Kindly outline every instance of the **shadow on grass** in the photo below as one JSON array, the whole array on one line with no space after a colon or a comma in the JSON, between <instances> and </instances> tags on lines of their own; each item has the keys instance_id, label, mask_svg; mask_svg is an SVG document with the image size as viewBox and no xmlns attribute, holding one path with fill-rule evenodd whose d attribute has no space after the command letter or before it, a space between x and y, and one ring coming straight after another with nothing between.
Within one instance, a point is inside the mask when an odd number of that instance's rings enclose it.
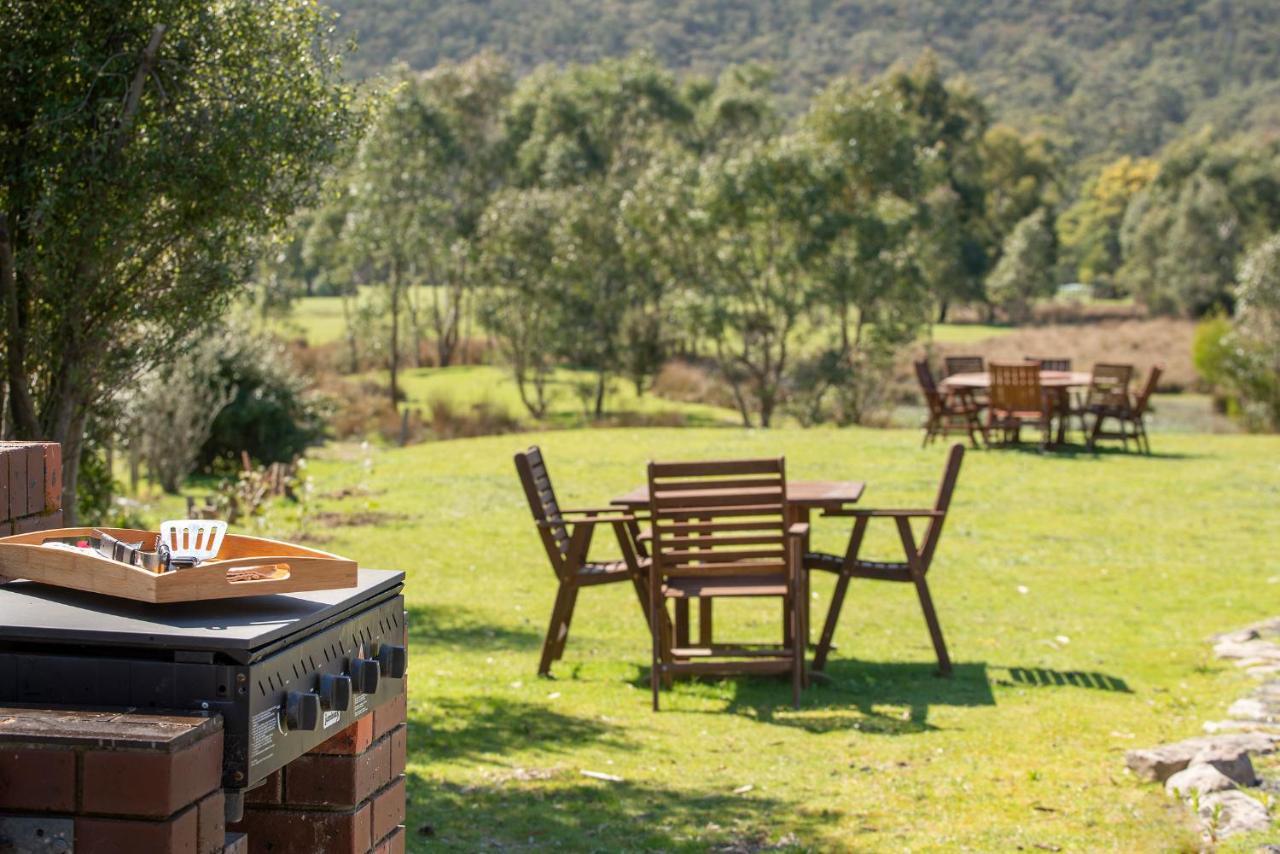
<instances>
[{"instance_id":1,"label":"shadow on grass","mask_svg":"<svg viewBox=\"0 0 1280 854\"><path fill-rule=\"evenodd\" d=\"M531 628L518 628L485 622L477 617L474 611L456 606L448 606L411 604L407 606L410 641L432 647L443 647L463 649L512 650L527 650L540 648L543 635Z\"/></svg>"},{"instance_id":2,"label":"shadow on grass","mask_svg":"<svg viewBox=\"0 0 1280 854\"><path fill-rule=\"evenodd\" d=\"M494 696L480 696L466 699L448 698L429 698L425 706L427 711L413 714L409 731L409 755L428 757L432 763L468 759L487 762L510 752L534 749L549 753L577 750L588 744L602 744L619 749L633 749L634 745L625 738L625 730L602 721L559 713L542 704L536 704Z\"/></svg>"},{"instance_id":3,"label":"shadow on grass","mask_svg":"<svg viewBox=\"0 0 1280 854\"><path fill-rule=\"evenodd\" d=\"M753 792L734 795L728 782L723 793L690 791L632 782L597 782L583 779L577 769L516 769L492 775L483 783L465 786L410 777L408 831L411 851L440 848L452 850L694 851L753 852L763 850L806 850L830 819L820 814L798 814L793 805ZM793 836L778 829L781 815Z\"/></svg>"},{"instance_id":4,"label":"shadow on grass","mask_svg":"<svg viewBox=\"0 0 1280 854\"><path fill-rule=\"evenodd\" d=\"M1009 680L996 680L996 684L1003 686L1060 687L1073 687L1119 693L1134 693L1125 680L1119 677L1094 671L1062 671L1038 667L1013 666L1008 668Z\"/></svg>"},{"instance_id":5,"label":"shadow on grass","mask_svg":"<svg viewBox=\"0 0 1280 854\"><path fill-rule=\"evenodd\" d=\"M1150 455L1133 450L1126 450L1120 445L1099 445L1091 450L1085 445L1068 443L1060 445L1051 445L1047 450L1041 450L1038 441L1025 441L1021 443L996 443L984 446L983 450L994 452L1008 452L1041 455L1047 457L1077 461L1088 461L1110 456L1130 456L1144 459L1161 460L1188 460L1203 459L1205 455L1179 452L1173 453L1154 450Z\"/></svg>"}]
</instances>

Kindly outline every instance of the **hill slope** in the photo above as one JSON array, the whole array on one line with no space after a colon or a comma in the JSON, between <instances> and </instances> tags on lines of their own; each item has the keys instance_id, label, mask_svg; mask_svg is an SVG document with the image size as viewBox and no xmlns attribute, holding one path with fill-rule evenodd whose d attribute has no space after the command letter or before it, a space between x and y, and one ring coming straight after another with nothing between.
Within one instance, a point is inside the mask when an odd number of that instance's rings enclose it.
<instances>
[{"instance_id":1,"label":"hill slope","mask_svg":"<svg viewBox=\"0 0 1280 854\"><path fill-rule=\"evenodd\" d=\"M341 13L340 27L362 45L349 66L356 75L372 74L399 60L419 69L490 48L523 71L543 62L589 61L648 48L673 67L712 75L727 64L752 61L773 65L791 105L798 107L813 89L845 70L868 76L932 48L948 72L963 72L992 102L1000 118L1025 129L1040 128L1054 133L1078 155L1152 152L1184 129L1211 123L1227 129L1280 127L1280 3L1266 0L757 0L328 0Z\"/></svg>"}]
</instances>

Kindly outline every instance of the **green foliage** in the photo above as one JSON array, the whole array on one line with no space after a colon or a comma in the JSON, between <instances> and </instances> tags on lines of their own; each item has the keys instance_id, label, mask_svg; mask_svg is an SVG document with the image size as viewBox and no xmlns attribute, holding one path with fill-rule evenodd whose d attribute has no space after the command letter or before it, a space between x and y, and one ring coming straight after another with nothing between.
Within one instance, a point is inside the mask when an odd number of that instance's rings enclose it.
<instances>
[{"instance_id":1,"label":"green foliage","mask_svg":"<svg viewBox=\"0 0 1280 854\"><path fill-rule=\"evenodd\" d=\"M1222 315L1214 315L1201 320L1196 326L1192 347L1192 357L1195 370L1205 382L1212 386L1224 387L1228 380L1228 362L1232 359L1231 347L1229 338L1232 331L1232 325L1230 319Z\"/></svg>"},{"instance_id":2,"label":"green foliage","mask_svg":"<svg viewBox=\"0 0 1280 854\"><path fill-rule=\"evenodd\" d=\"M1077 199L1058 219L1058 238L1066 261L1076 269L1081 281L1102 285L1109 289L1122 261L1120 238L1120 227L1130 200L1156 177L1160 168L1153 159L1135 159L1126 155L1117 159L1086 180Z\"/></svg>"},{"instance_id":3,"label":"green foliage","mask_svg":"<svg viewBox=\"0 0 1280 854\"><path fill-rule=\"evenodd\" d=\"M219 460L229 460L237 467L242 450L260 464L290 461L323 438L328 405L324 399L309 388L309 382L296 372L285 348L275 340L261 335L241 335L233 332L225 337L225 346L219 349L215 381L230 397L214 419L198 456L199 465L208 468Z\"/></svg>"},{"instance_id":4,"label":"green foliage","mask_svg":"<svg viewBox=\"0 0 1280 854\"><path fill-rule=\"evenodd\" d=\"M1021 220L1007 238L1001 259L987 280L987 292L992 301L1004 309L1014 322L1023 322L1028 318L1032 299L1053 294L1055 283L1053 276L1056 260L1054 234L1045 209L1040 209Z\"/></svg>"},{"instance_id":5,"label":"green foliage","mask_svg":"<svg viewBox=\"0 0 1280 854\"><path fill-rule=\"evenodd\" d=\"M1275 126L1280 82L1273 46L1280 34L1280 10L1272 0L1186 0L1174 3L1083 3L1076 0L1013 0L1001 3L949 0L896 3L855 0L832 2L729 2L725 0L495 0L481 4L460 0L332 0L344 29L362 43L354 65L362 73L376 73L398 60L422 69L489 49L509 59L521 73L545 63L589 62L649 49L671 69L715 74L732 65L761 62L779 70L776 84L791 112L800 112L808 95L845 73L865 81L932 49L946 75L963 74L993 105L998 119L1018 128L1042 130L1063 143L1072 160L1151 154L1189 128L1211 123L1243 130Z\"/></svg>"},{"instance_id":6,"label":"green foliage","mask_svg":"<svg viewBox=\"0 0 1280 854\"><path fill-rule=\"evenodd\" d=\"M264 234L280 227L298 204L313 197L319 177L357 127L352 88L340 81L328 16L305 0L235 0L214 4L185 0L36 3L4 0L0 4L0 242L0 289L7 301L5 339L12 420L17 436L63 442L67 492L74 493L82 437L90 414L141 369L169 358L175 343L185 340L238 295Z\"/></svg>"},{"instance_id":7,"label":"green foliage","mask_svg":"<svg viewBox=\"0 0 1280 854\"><path fill-rule=\"evenodd\" d=\"M1250 253L1242 265L1235 290L1236 312L1230 327L1224 332L1219 324L1213 331L1219 333L1215 344L1211 338L1205 342L1204 355L1206 366L1211 372L1206 377L1237 396L1247 425L1260 429L1280 430L1280 233L1276 233ZM1195 353L1199 369L1202 354L1198 334ZM1205 330L1206 339L1214 333Z\"/></svg>"}]
</instances>

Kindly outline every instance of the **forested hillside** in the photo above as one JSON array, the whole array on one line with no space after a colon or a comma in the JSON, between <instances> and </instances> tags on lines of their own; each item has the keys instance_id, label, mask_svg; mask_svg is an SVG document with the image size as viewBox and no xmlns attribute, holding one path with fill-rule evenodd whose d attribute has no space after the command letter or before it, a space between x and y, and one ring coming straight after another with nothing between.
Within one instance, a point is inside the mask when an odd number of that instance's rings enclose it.
<instances>
[{"instance_id":1,"label":"forested hillside","mask_svg":"<svg viewBox=\"0 0 1280 854\"><path fill-rule=\"evenodd\" d=\"M491 49L523 72L541 63L587 61L649 48L669 67L713 75L728 63L759 62L773 66L784 99L797 109L827 80L850 69L867 78L901 60L911 61L926 48L937 52L944 74L964 73L994 108L998 117L1024 129L1047 129L1075 159L1099 154L1149 154L1182 132L1211 123L1222 129L1280 128L1280 2L1266 0L753 0L328 0L341 14L340 29L358 39L359 49L348 65L355 74L367 76L399 60L419 69Z\"/></svg>"}]
</instances>

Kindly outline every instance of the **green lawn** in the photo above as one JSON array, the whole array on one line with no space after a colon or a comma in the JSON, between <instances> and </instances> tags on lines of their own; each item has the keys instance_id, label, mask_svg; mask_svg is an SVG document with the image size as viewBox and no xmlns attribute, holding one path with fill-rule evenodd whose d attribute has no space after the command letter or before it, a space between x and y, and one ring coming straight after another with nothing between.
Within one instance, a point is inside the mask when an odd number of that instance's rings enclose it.
<instances>
[{"instance_id":1,"label":"green lawn","mask_svg":"<svg viewBox=\"0 0 1280 854\"><path fill-rule=\"evenodd\" d=\"M1280 611L1280 555L1275 548L1280 489L1280 437L1168 435L1158 437L1155 457L990 451L969 454L930 581L958 670L950 681L934 677L928 638L910 588L866 582L850 591L827 684L815 684L792 712L787 683L758 677L678 684L654 715L647 694L648 637L634 596L622 588L585 591L554 682L534 676L555 587L514 475L510 454L531 442L543 445L565 504L595 505L641 481L646 459L786 454L792 477L866 478L868 506L919 505L931 500L945 450L919 450L916 431L810 430L576 430L428 444L395 451L332 445L310 466L317 496L306 529L322 545L372 566L405 569L411 624L410 849L751 850L780 841L794 849L1170 850L1197 844L1182 812L1154 786L1138 784L1122 770L1124 749L1195 734L1246 689L1247 676L1211 658L1206 636ZM774 606L722 613L725 624L776 632ZM846 530L836 520L817 520L817 545L841 548ZM298 535L293 510L277 510L267 523L277 534ZM824 614L831 585L815 584L815 618ZM590 780L582 770L617 775L623 782ZM1075 671L1089 672L1091 688L1072 684ZM887 550L893 539L883 530L874 544Z\"/></svg>"}]
</instances>

